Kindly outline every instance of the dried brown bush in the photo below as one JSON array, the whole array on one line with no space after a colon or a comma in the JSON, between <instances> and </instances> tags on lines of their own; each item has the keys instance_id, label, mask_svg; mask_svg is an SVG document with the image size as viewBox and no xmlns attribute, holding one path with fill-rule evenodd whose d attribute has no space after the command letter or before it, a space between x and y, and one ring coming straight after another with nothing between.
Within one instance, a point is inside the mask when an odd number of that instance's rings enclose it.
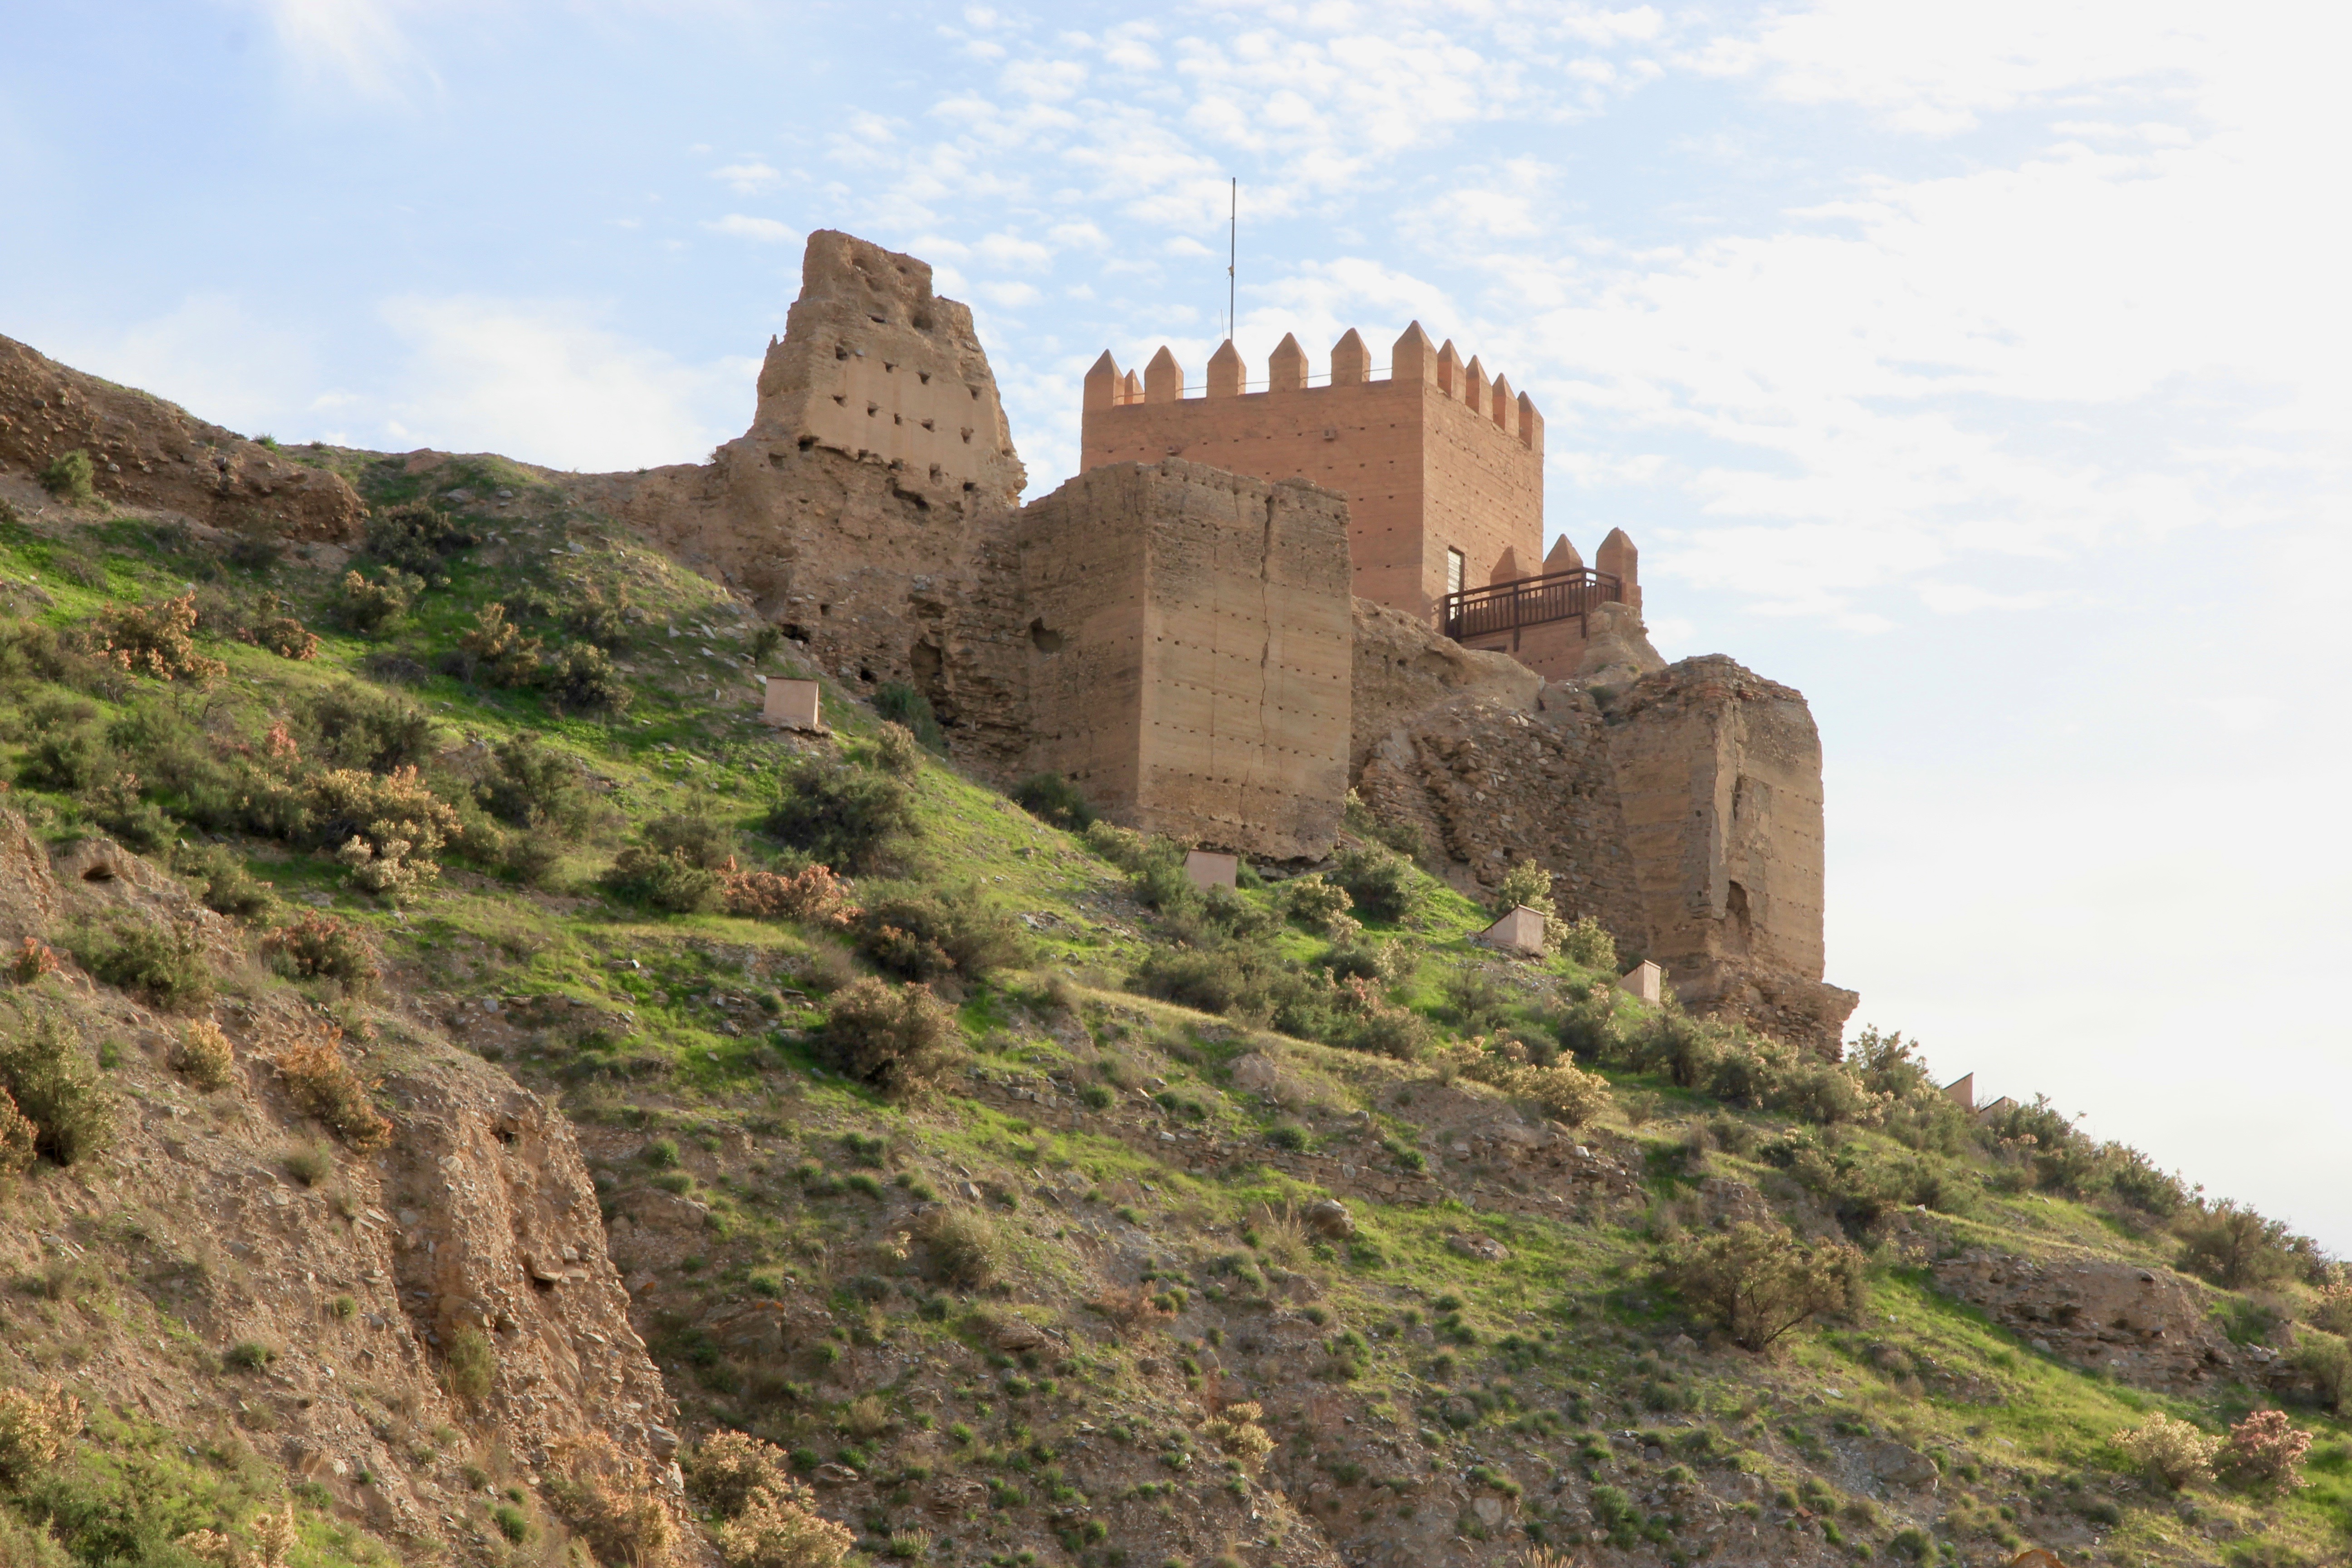
<instances>
[{"instance_id":1,"label":"dried brown bush","mask_svg":"<svg viewBox=\"0 0 2352 1568\"><path fill-rule=\"evenodd\" d=\"M193 591L152 606L115 604L93 617L84 633L93 655L122 670L164 680L187 679L204 684L226 675L226 664L196 652L192 637L199 616Z\"/></svg>"},{"instance_id":2,"label":"dried brown bush","mask_svg":"<svg viewBox=\"0 0 2352 1568\"><path fill-rule=\"evenodd\" d=\"M833 1568L845 1558L856 1541L853 1531L816 1512L814 1493L796 1481L786 1479L754 1491L740 1512L717 1531L717 1545L730 1568Z\"/></svg>"},{"instance_id":3,"label":"dried brown bush","mask_svg":"<svg viewBox=\"0 0 2352 1568\"><path fill-rule=\"evenodd\" d=\"M949 1071L961 1056L961 1030L954 1015L926 985L912 984L896 986L870 977L859 980L833 995L823 1041L834 1067L897 1098L918 1092Z\"/></svg>"},{"instance_id":4,"label":"dried brown bush","mask_svg":"<svg viewBox=\"0 0 2352 1568\"><path fill-rule=\"evenodd\" d=\"M852 900L852 884L822 864L814 864L793 875L738 868L730 857L721 876L719 896L727 913L744 918L795 920L843 929L856 920L861 912Z\"/></svg>"},{"instance_id":5,"label":"dried brown bush","mask_svg":"<svg viewBox=\"0 0 2352 1568\"><path fill-rule=\"evenodd\" d=\"M388 1142L392 1125L374 1107L371 1100L372 1083L362 1076L341 1054L340 1030L329 1026L323 1032L296 1041L278 1052L274 1062L297 1106L326 1126L348 1146L358 1152L369 1152Z\"/></svg>"},{"instance_id":6,"label":"dried brown bush","mask_svg":"<svg viewBox=\"0 0 2352 1568\"><path fill-rule=\"evenodd\" d=\"M2212 1477L2214 1463L2225 1443L2223 1438L2208 1436L2186 1421L2173 1419L2158 1411L2138 1427L2116 1432L2114 1440L2151 1481L2173 1489Z\"/></svg>"},{"instance_id":7,"label":"dried brown bush","mask_svg":"<svg viewBox=\"0 0 2352 1568\"><path fill-rule=\"evenodd\" d=\"M0 1389L0 1482L11 1487L19 1486L62 1459L81 1430L83 1418L80 1402L54 1383L43 1390L15 1388Z\"/></svg>"},{"instance_id":8,"label":"dried brown bush","mask_svg":"<svg viewBox=\"0 0 2352 1568\"><path fill-rule=\"evenodd\" d=\"M222 1089L232 1080L235 1058L231 1043L220 1026L207 1019L191 1020L173 1047L168 1064L197 1087L208 1091Z\"/></svg>"},{"instance_id":9,"label":"dried brown bush","mask_svg":"<svg viewBox=\"0 0 2352 1568\"><path fill-rule=\"evenodd\" d=\"M588 1438L562 1440L551 1446L551 1460L543 1478L547 1500L580 1534L600 1563L640 1568L660 1568L669 1561L676 1537L675 1526L645 1468L623 1457L608 1437L599 1434Z\"/></svg>"}]
</instances>

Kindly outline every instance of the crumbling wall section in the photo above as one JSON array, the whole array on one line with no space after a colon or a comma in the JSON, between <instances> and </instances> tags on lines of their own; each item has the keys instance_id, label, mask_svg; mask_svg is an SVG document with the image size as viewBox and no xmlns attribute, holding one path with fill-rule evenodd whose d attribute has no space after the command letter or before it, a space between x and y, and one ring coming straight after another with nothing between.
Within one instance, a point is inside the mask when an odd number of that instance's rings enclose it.
<instances>
[{"instance_id":1,"label":"crumbling wall section","mask_svg":"<svg viewBox=\"0 0 2352 1568\"><path fill-rule=\"evenodd\" d=\"M1822 984L1823 814L1820 738L1801 693L1753 674L1722 655L1685 660L1640 679L1609 706L1606 730L1631 859L1649 934L1647 955L1665 967L1678 994L1694 1005L1747 1019L1774 1034L1834 1055L1855 994Z\"/></svg>"},{"instance_id":2,"label":"crumbling wall section","mask_svg":"<svg viewBox=\"0 0 2352 1568\"><path fill-rule=\"evenodd\" d=\"M1014 523L1024 473L1011 443L995 384L966 306L933 294L929 265L834 231L812 234L785 336L769 347L751 428L714 453L712 463L571 479L581 499L637 529L681 561L733 586L813 662L858 690L904 681L929 699L959 761L997 776L1016 764L1026 742Z\"/></svg>"},{"instance_id":3,"label":"crumbling wall section","mask_svg":"<svg viewBox=\"0 0 2352 1568\"><path fill-rule=\"evenodd\" d=\"M1352 639L1346 508L1340 498L1297 480L1275 484L1172 459L1151 465L1117 465L1083 474L1024 511L1021 528L1032 731L1027 767L1067 773L1113 818L1207 847L1286 859L1322 855L1335 839L1346 791Z\"/></svg>"}]
</instances>

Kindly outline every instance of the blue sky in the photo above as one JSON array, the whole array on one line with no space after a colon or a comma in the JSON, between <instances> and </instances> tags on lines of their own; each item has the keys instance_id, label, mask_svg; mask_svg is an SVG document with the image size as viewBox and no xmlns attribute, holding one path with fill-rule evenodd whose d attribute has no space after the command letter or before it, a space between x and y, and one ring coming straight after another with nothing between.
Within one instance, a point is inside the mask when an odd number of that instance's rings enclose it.
<instances>
[{"instance_id":1,"label":"blue sky","mask_svg":"<svg viewBox=\"0 0 2352 1568\"><path fill-rule=\"evenodd\" d=\"M1970 6L1219 4L1152 7L351 0L37 6L16 0L0 56L0 150L17 220L0 242L0 331L255 434L507 453L591 470L698 458L748 423L757 357L783 323L806 231L838 226L933 261L942 291L972 302L1036 495L1072 471L1080 376L1104 346L1137 364L1165 339L1198 378L1223 308L1225 179L1242 181L1240 344L1254 363L1295 330L1318 366L1347 326L1384 346L1413 317L1532 394L1549 421L1548 517L1588 552L1615 524L1639 541L1654 637L1668 657L1720 650L1808 692L1830 754L1831 977L1864 993L1857 1020L1917 1033L1937 1065L1997 1092L2046 1091L2089 1123L2352 1251L2352 1032L2327 975L2347 973L2347 381L2340 157L2352 111L2334 78L2351 27L2340 7L1996 1Z\"/></svg>"}]
</instances>

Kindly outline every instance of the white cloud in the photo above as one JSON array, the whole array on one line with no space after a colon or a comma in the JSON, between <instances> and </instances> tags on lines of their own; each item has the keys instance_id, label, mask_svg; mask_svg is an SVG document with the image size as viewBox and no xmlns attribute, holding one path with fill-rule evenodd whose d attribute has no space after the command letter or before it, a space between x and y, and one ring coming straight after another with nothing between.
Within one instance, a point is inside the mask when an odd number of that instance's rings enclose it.
<instances>
[{"instance_id":1,"label":"white cloud","mask_svg":"<svg viewBox=\"0 0 2352 1568\"><path fill-rule=\"evenodd\" d=\"M400 6L386 0L260 0L260 7L272 27L279 47L302 79L310 87L355 93L363 99L390 102L404 101L412 86L437 86L437 80L401 22Z\"/></svg>"},{"instance_id":2,"label":"white cloud","mask_svg":"<svg viewBox=\"0 0 2352 1568\"><path fill-rule=\"evenodd\" d=\"M385 302L382 318L405 345L404 364L385 415L422 444L467 450L492 450L546 466L603 471L701 459L715 444L740 432L729 428L727 416L758 372L756 361L732 359L704 366L688 366L600 325L598 311L552 301L408 296Z\"/></svg>"},{"instance_id":3,"label":"white cloud","mask_svg":"<svg viewBox=\"0 0 2352 1568\"><path fill-rule=\"evenodd\" d=\"M751 195L773 188L782 183L782 175L775 169L763 162L748 159L710 171L709 177L725 183L739 195Z\"/></svg>"},{"instance_id":4,"label":"white cloud","mask_svg":"<svg viewBox=\"0 0 2352 1568\"><path fill-rule=\"evenodd\" d=\"M706 222L701 226L711 232L772 244L797 244L802 237L798 231L778 220L730 213L718 220Z\"/></svg>"}]
</instances>

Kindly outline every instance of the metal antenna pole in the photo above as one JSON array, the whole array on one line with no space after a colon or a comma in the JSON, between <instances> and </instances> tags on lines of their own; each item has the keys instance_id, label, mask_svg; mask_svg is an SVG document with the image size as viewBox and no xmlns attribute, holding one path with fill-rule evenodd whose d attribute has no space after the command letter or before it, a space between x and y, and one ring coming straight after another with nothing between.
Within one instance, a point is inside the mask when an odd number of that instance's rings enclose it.
<instances>
[{"instance_id":1,"label":"metal antenna pole","mask_svg":"<svg viewBox=\"0 0 2352 1568\"><path fill-rule=\"evenodd\" d=\"M1232 178L1230 196L1231 205L1229 216L1229 265L1228 269L1229 289L1227 339L1233 338L1235 331L1235 266L1237 262L1237 176Z\"/></svg>"}]
</instances>

